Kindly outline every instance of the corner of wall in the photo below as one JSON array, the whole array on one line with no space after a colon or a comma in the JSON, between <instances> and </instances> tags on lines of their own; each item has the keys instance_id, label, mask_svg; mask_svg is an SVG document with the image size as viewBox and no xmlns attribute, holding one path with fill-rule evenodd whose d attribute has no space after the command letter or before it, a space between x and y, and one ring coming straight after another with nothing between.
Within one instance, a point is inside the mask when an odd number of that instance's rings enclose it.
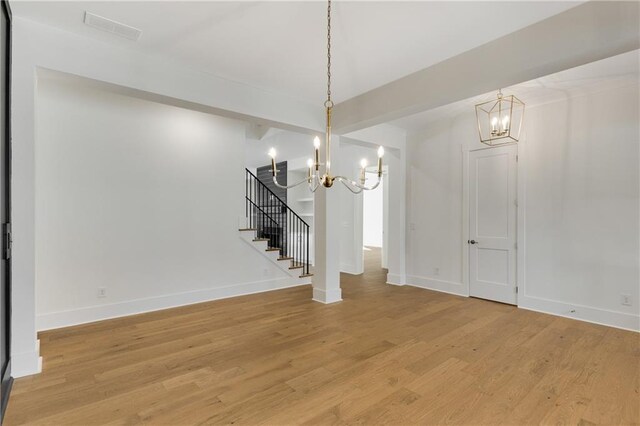
<instances>
[{"instance_id":1,"label":"corner of wall","mask_svg":"<svg viewBox=\"0 0 640 426\"><path fill-rule=\"evenodd\" d=\"M391 285L402 286L406 285L406 278L404 275L396 274L390 272L387 274L387 278L386 283Z\"/></svg>"},{"instance_id":2,"label":"corner of wall","mask_svg":"<svg viewBox=\"0 0 640 426\"><path fill-rule=\"evenodd\" d=\"M40 373L42 370L42 358L40 355L40 341L36 339L36 344L34 350L29 352L13 353L11 357L11 374L14 378L18 378Z\"/></svg>"},{"instance_id":3,"label":"corner of wall","mask_svg":"<svg viewBox=\"0 0 640 426\"><path fill-rule=\"evenodd\" d=\"M354 264L349 264L341 263L340 266L340 272L342 273L346 273L352 275L359 275L363 273L365 271L359 271Z\"/></svg>"}]
</instances>

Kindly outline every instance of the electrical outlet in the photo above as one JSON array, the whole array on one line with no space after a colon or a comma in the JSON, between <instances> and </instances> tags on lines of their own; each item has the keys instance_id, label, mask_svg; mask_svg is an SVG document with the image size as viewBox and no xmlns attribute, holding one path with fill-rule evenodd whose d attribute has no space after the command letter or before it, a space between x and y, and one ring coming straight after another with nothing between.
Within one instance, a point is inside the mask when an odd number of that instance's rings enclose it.
<instances>
[{"instance_id":1,"label":"electrical outlet","mask_svg":"<svg viewBox=\"0 0 640 426\"><path fill-rule=\"evenodd\" d=\"M415 231L416 228L415 223L411 222L410 225L410 229L411 231Z\"/></svg>"},{"instance_id":2,"label":"electrical outlet","mask_svg":"<svg viewBox=\"0 0 640 426\"><path fill-rule=\"evenodd\" d=\"M626 294L621 294L620 297L620 301L621 305L626 306L631 306L632 304L631 300L631 296Z\"/></svg>"},{"instance_id":3,"label":"electrical outlet","mask_svg":"<svg viewBox=\"0 0 640 426\"><path fill-rule=\"evenodd\" d=\"M106 288L102 287L100 288L98 288L98 293L97 297L100 298L105 298L107 294L106 293Z\"/></svg>"},{"instance_id":4,"label":"electrical outlet","mask_svg":"<svg viewBox=\"0 0 640 426\"><path fill-rule=\"evenodd\" d=\"M439 267L435 268L434 269L434 274L435 276L439 276L440 272L440 271Z\"/></svg>"}]
</instances>

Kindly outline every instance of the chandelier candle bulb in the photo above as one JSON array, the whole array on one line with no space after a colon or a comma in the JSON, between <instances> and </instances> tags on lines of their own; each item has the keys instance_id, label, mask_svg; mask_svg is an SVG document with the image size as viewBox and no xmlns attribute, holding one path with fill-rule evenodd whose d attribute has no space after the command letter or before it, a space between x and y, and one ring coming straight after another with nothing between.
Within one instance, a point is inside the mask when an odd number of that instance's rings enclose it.
<instances>
[{"instance_id":1,"label":"chandelier candle bulb","mask_svg":"<svg viewBox=\"0 0 640 426\"><path fill-rule=\"evenodd\" d=\"M331 177L331 121L332 107L333 103L330 100L330 95L328 95L328 100L324 103L326 103L326 118L325 141L325 153L326 157L325 174ZM329 179L324 182L329 182L329 186L325 185L326 187L330 187L334 179Z\"/></svg>"},{"instance_id":2,"label":"chandelier candle bulb","mask_svg":"<svg viewBox=\"0 0 640 426\"><path fill-rule=\"evenodd\" d=\"M269 152L269 156L271 157L272 173L272 174L275 178L276 174L276 162L275 160L276 156L276 152L274 148L271 148Z\"/></svg>"},{"instance_id":3,"label":"chandelier candle bulb","mask_svg":"<svg viewBox=\"0 0 640 426\"><path fill-rule=\"evenodd\" d=\"M361 167L361 171L360 178L361 183L364 184L366 180L366 173L367 161L366 159L362 159L360 163Z\"/></svg>"},{"instance_id":4,"label":"chandelier candle bulb","mask_svg":"<svg viewBox=\"0 0 640 426\"><path fill-rule=\"evenodd\" d=\"M319 156L320 140L318 136L317 135L314 139L315 157L315 168L317 172L319 169Z\"/></svg>"},{"instance_id":5,"label":"chandelier candle bulb","mask_svg":"<svg viewBox=\"0 0 640 426\"><path fill-rule=\"evenodd\" d=\"M366 176L366 159L361 164L360 183L344 176L335 176L331 174L331 120L332 110L334 103L331 98L331 0L327 0L327 98L324 104L326 115L324 171L321 173L319 169L320 165L319 150L321 145L319 136L316 136L313 141L314 147L314 157L307 162L309 172L308 176L299 182L288 185L282 185L278 183L276 175L275 150L271 150L273 174L273 182L276 187L284 189L292 188L305 183L309 184L309 190L313 193L321 186L327 188L331 188L336 180L340 182L350 191L355 194L358 194L365 190L374 190L380 185L382 173L382 157L384 154L383 146L378 149L378 180L370 187L365 186Z\"/></svg>"},{"instance_id":6,"label":"chandelier candle bulb","mask_svg":"<svg viewBox=\"0 0 640 426\"><path fill-rule=\"evenodd\" d=\"M312 177L313 172L313 168L314 164L313 160L310 157L307 161L308 171L308 177L310 182Z\"/></svg>"}]
</instances>

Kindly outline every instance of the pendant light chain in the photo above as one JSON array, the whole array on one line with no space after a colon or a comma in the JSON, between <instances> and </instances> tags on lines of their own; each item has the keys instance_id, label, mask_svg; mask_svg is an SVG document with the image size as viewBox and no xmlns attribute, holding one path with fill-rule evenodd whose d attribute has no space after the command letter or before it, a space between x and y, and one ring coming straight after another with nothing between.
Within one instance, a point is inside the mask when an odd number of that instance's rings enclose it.
<instances>
[{"instance_id":1,"label":"pendant light chain","mask_svg":"<svg viewBox=\"0 0 640 426\"><path fill-rule=\"evenodd\" d=\"M331 0L328 0L327 13L327 99L325 103L325 107L333 107L333 102L331 99Z\"/></svg>"},{"instance_id":2,"label":"pendant light chain","mask_svg":"<svg viewBox=\"0 0 640 426\"><path fill-rule=\"evenodd\" d=\"M340 181L351 193L358 194L365 190L374 190L380 185L383 172L382 158L384 154L384 149L381 145L377 151L378 159L377 181L371 186L366 186L366 172L367 162L365 158L360 162L361 167L359 183L344 176L335 176L331 174L331 119L334 103L331 97L331 18L332 0L327 0L327 98L324 103L326 111L325 146L325 163L320 163L320 157L319 153L321 142L317 135L314 139L314 157L307 160L308 173L307 177L300 181L289 185L282 185L277 182L276 152L274 148L270 149L272 178L276 187L283 189L288 189L304 184L309 184L309 190L313 193L321 186L328 188L332 187L335 181ZM320 174L320 165L324 165L324 174Z\"/></svg>"}]
</instances>

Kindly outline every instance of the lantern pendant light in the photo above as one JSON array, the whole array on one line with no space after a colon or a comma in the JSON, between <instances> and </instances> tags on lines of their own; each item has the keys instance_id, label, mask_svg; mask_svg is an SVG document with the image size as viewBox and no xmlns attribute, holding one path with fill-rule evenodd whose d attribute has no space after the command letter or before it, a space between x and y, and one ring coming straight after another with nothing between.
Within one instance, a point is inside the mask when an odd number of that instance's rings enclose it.
<instances>
[{"instance_id":1,"label":"lantern pendant light","mask_svg":"<svg viewBox=\"0 0 640 426\"><path fill-rule=\"evenodd\" d=\"M525 104L514 95L504 96L499 89L496 99L481 103L475 106L478 129L480 140L483 143L490 146L496 146L519 141L524 115Z\"/></svg>"}]
</instances>

